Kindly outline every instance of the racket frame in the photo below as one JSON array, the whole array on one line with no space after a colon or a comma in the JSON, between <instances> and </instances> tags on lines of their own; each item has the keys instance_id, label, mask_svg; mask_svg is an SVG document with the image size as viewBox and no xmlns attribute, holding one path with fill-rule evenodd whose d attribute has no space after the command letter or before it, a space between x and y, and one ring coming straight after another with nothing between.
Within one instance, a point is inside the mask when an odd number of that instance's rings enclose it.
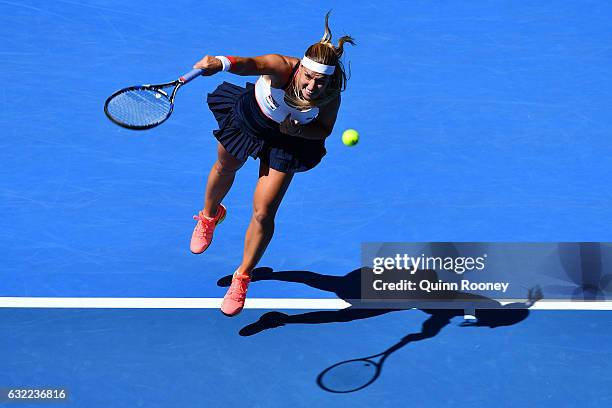
<instances>
[{"instance_id":1,"label":"racket frame","mask_svg":"<svg viewBox=\"0 0 612 408\"><path fill-rule=\"evenodd\" d=\"M112 122L122 127L133 130L146 130L158 126L166 121L171 115L173 111L175 95L180 87L203 74L204 70L198 69L193 69L176 80L165 83L152 85L150 84L132 86L120 89L107 98L104 105L104 113ZM145 125L130 125L119 121L112 117L108 110L108 105L113 98L120 94L135 90L144 90L150 90L159 92L168 98L170 104L170 108L169 111L164 119L156 123ZM169 98L167 93L164 89L172 86L174 86Z\"/></svg>"}]
</instances>

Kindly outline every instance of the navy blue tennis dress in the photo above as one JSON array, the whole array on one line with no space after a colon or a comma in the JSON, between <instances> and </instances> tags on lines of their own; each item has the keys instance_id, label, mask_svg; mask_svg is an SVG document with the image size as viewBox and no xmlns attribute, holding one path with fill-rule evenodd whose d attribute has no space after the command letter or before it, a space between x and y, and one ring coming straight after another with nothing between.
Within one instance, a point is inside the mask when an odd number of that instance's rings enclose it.
<instances>
[{"instance_id":1,"label":"navy blue tennis dress","mask_svg":"<svg viewBox=\"0 0 612 408\"><path fill-rule=\"evenodd\" d=\"M207 103L218 123L220 129L212 131L215 137L231 155L241 162L247 161L248 157L258 158L269 164L271 168L284 173L301 172L306 171L316 166L326 153L324 140L311 140L280 133L279 124L264 114L256 99L254 83L247 83L246 88L223 81L212 93L208 94ZM285 89L291 82L292 74L289 82L282 88ZM298 67L299 62L294 69L294 74Z\"/></svg>"}]
</instances>

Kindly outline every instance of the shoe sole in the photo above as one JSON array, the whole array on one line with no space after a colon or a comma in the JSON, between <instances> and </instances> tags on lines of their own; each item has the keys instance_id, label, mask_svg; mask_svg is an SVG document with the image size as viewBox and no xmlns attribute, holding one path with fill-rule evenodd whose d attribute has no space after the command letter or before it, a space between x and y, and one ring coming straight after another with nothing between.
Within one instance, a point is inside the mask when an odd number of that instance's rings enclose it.
<instances>
[{"instance_id":1,"label":"shoe sole","mask_svg":"<svg viewBox=\"0 0 612 408\"><path fill-rule=\"evenodd\" d=\"M196 255L204 253L212 244L213 240L211 237L211 240L209 244L203 251L199 252L195 252L190 249L190 251L191 253ZM225 218L227 214L227 210L226 210L222 217L216 222L215 227L219 225ZM214 239L214 235L213 233L213 237Z\"/></svg>"},{"instance_id":2,"label":"shoe sole","mask_svg":"<svg viewBox=\"0 0 612 408\"><path fill-rule=\"evenodd\" d=\"M240 310L240 311L235 314L231 315L232 314L227 314L221 310L221 313L227 317L234 317L241 313L243 309Z\"/></svg>"}]
</instances>

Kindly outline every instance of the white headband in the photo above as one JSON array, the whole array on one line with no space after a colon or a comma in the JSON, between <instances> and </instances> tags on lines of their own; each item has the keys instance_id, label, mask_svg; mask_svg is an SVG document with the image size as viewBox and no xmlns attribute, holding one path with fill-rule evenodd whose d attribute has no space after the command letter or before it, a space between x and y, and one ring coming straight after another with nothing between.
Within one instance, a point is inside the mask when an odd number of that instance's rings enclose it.
<instances>
[{"instance_id":1,"label":"white headband","mask_svg":"<svg viewBox=\"0 0 612 408\"><path fill-rule=\"evenodd\" d=\"M306 56L305 55L301 61L302 66L310 70L320 74L329 75L333 74L335 70L335 66L326 65L318 63L314 61Z\"/></svg>"}]
</instances>

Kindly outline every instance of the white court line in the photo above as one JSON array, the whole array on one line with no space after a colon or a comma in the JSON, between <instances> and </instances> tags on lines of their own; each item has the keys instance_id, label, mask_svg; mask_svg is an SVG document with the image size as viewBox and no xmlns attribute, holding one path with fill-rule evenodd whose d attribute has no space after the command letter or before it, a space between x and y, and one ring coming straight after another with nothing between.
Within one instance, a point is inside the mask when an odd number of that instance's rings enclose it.
<instances>
[{"instance_id":1,"label":"white court line","mask_svg":"<svg viewBox=\"0 0 612 408\"><path fill-rule=\"evenodd\" d=\"M61 297L0 297L0 308L110 308L129 309L133 308L152 309L219 309L222 298L119 298ZM252 309L302 309L325 310L335 310L347 308L350 304L340 299L298 299L276 298L247 298L245 308ZM542 301L535 304L531 309L540 310L612 310L612 301L586 301L582 302ZM500 302L505 304L510 302Z\"/></svg>"},{"instance_id":2,"label":"white court line","mask_svg":"<svg viewBox=\"0 0 612 408\"><path fill-rule=\"evenodd\" d=\"M149 309L153 308L168 309L178 308L195 309L216 309L220 307L223 298L85 298L75 297L71 298L49 297L0 297L0 308L142 308ZM264 298L247 298L244 308L257 309L341 309L351 305L339 299L286 299Z\"/></svg>"}]
</instances>

